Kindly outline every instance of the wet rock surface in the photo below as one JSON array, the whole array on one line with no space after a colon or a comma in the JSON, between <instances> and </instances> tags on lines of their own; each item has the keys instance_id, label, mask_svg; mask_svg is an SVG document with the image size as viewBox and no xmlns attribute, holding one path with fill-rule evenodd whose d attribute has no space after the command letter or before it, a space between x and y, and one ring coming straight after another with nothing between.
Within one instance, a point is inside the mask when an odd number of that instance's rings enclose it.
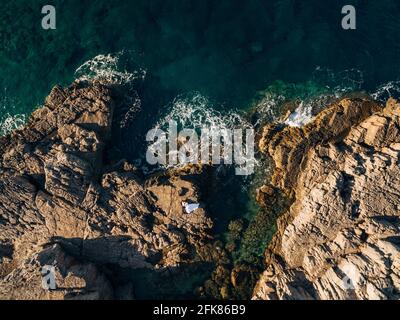
<instances>
[{"instance_id":1,"label":"wet rock surface","mask_svg":"<svg viewBox=\"0 0 400 320\"><path fill-rule=\"evenodd\" d=\"M400 145L400 104L391 98L384 108L365 98L353 98L340 101L323 111L310 123L300 128L284 127L276 125L266 126L260 144L260 149L272 158L274 166L271 182L272 186L280 189L292 201L285 213L277 220L277 231L266 253L266 268L253 292L253 299L400 299L400 193L399 167ZM271 186L267 185L259 191L258 198L265 202L271 201L268 192Z\"/></svg>"}]
</instances>

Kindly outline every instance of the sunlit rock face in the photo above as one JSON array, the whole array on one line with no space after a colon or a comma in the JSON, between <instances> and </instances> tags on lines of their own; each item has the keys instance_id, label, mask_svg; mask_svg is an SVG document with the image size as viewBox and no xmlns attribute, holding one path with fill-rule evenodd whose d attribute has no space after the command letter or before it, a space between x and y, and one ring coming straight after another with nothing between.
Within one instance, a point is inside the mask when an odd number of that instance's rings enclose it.
<instances>
[{"instance_id":1,"label":"sunlit rock face","mask_svg":"<svg viewBox=\"0 0 400 320\"><path fill-rule=\"evenodd\" d=\"M0 139L0 299L59 299L68 298L97 299L120 298L123 290L122 298L134 298L133 290L117 287L125 279L116 279L120 270L124 270L126 277L123 287L129 284L129 277L138 269L148 269L157 274L196 261L204 261L199 255L199 250L205 251L204 246L211 238L210 233L213 223L202 207L188 214L181 205L185 202L199 203L199 193L196 184L184 170L164 172L145 179L134 166L122 160L116 163L105 163L104 158L108 151L111 132L113 111L118 99L111 87L81 82L64 89L55 86L43 107L35 111L26 127ZM47 265L53 266L58 290L45 290L41 284L41 268ZM106 265L107 275L103 274Z\"/></svg>"},{"instance_id":2,"label":"sunlit rock face","mask_svg":"<svg viewBox=\"0 0 400 320\"><path fill-rule=\"evenodd\" d=\"M400 104L391 99L384 108L367 99L345 99L324 110L312 122L301 128L266 128L260 146L276 162L272 184L280 188L294 200L291 206L278 222L278 231L267 251L267 267L254 291L253 299L398 299L400 295L400 214L400 169L399 165L400 147Z\"/></svg>"},{"instance_id":3,"label":"sunlit rock face","mask_svg":"<svg viewBox=\"0 0 400 320\"><path fill-rule=\"evenodd\" d=\"M211 262L221 262L215 273L223 278L220 297L229 298L229 288L253 289L257 274L250 264L228 270L228 261L213 238L214 222L205 205L198 205L192 212L183 204L202 204L204 168L193 166L168 170L148 176L123 159L109 160L106 156L110 151L114 112L119 102L119 93L115 88L96 83L76 82L68 88L54 87L43 107L34 112L25 127L0 138L0 299L133 299L140 292L166 297L177 288L183 290L184 286L174 280L175 274L192 279L204 274L202 266ZM394 100L389 100L385 108L362 96L340 100L299 126L290 126L293 122L266 125L260 136L259 147L273 165L271 176L257 192L256 198L265 209L284 209L277 222L277 231L266 251L266 268L254 289L253 299L398 299L400 283L400 193L399 155L400 151L400 105ZM56 289L49 290L43 282L43 269L52 268Z\"/></svg>"}]
</instances>

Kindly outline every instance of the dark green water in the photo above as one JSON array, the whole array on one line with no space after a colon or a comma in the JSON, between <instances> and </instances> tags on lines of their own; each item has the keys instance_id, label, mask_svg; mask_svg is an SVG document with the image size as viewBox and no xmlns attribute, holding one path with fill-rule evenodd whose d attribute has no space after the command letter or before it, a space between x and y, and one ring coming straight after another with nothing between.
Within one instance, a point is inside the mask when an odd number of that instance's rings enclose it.
<instances>
[{"instance_id":1,"label":"dark green water","mask_svg":"<svg viewBox=\"0 0 400 320\"><path fill-rule=\"evenodd\" d=\"M212 122L229 120L229 112L235 109L248 109L260 94L275 101L277 96L286 99L311 99L322 94L358 90L375 93L377 98L383 99L390 95L399 96L400 89L400 0L248 0L244 1L210 0L95 0L0 0L0 135L20 124L37 107L55 84L69 85L77 76L87 75L87 68L78 74L74 72L88 60L98 57L103 63L108 56L108 62L99 69L107 74L119 71L118 77L122 79L141 70L147 73L137 92L143 109L141 121L134 129L142 134L166 115L177 117L192 110L204 115ZM257 209L246 191L247 185L243 184L242 190L228 187L225 210L230 211L229 216L215 217L220 224L218 232L223 233L230 219L244 217L249 220ZM116 132L115 157L137 158L143 150L138 147L144 138L128 126ZM357 8L357 30L344 31L341 26L341 7L351 3ZM53 4L57 11L57 30L43 30L41 26L41 7L46 4ZM261 255L267 238L259 240L262 245L255 249L255 255ZM217 212L222 212L217 201L209 204ZM120 110L122 117L126 110ZM235 180L232 185L238 187Z\"/></svg>"},{"instance_id":2,"label":"dark green water","mask_svg":"<svg viewBox=\"0 0 400 320\"><path fill-rule=\"evenodd\" d=\"M220 102L238 106L246 106L257 90L261 90L277 79L291 84L310 80L317 66L337 74L344 70L357 69L362 73L362 89L372 90L381 84L398 79L400 68L400 2L395 0L356 0L350 1L357 9L357 30L345 31L341 28L341 7L349 1L333 0L249 0L245 1L207 0L196 1L140 0L57 0L53 1L29 0L2 0L0 4L0 95L2 104L0 119L7 113L29 113L33 108L41 103L51 87L56 83L69 84L74 78L74 71L84 62L100 54L115 53L124 50L131 50L133 58L147 69L148 73L157 78L161 87L180 92L197 91ZM41 7L45 4L54 4L57 10L57 30L46 31L41 28Z\"/></svg>"}]
</instances>

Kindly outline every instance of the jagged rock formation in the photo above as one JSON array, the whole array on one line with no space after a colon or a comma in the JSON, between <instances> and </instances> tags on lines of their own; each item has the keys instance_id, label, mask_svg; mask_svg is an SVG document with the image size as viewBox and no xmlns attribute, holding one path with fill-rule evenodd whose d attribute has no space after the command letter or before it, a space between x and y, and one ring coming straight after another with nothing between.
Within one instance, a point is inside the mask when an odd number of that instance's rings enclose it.
<instances>
[{"instance_id":1,"label":"jagged rock formation","mask_svg":"<svg viewBox=\"0 0 400 320\"><path fill-rule=\"evenodd\" d=\"M261 150L271 157L275 166L272 177L271 184L284 192L293 201L289 209L277 221L278 230L266 253L267 267L254 291L254 299L400 299L400 104L391 99L385 108L364 98L341 100L323 111L310 123L301 128L296 128L273 125L265 127L260 144ZM258 197L268 203L268 196L261 188ZM267 185L263 190L269 190Z\"/></svg>"},{"instance_id":2,"label":"jagged rock formation","mask_svg":"<svg viewBox=\"0 0 400 320\"><path fill-rule=\"evenodd\" d=\"M51 299L74 298L85 299L125 297L133 298L132 290L118 287L111 283L109 274L103 274L102 266L107 265L133 270L140 268L159 270L202 259L204 244L208 242L213 222L202 208L188 214L183 210L181 202L199 202L198 186L189 174L170 172L144 180L133 166L123 161L113 165L103 162L111 132L113 111L119 99L112 88L97 84L90 85L80 82L65 89L55 87L47 99L44 106L33 113L26 127L0 139L0 299ZM41 268L46 265L55 266L57 289L49 291L41 287Z\"/></svg>"},{"instance_id":3,"label":"jagged rock formation","mask_svg":"<svg viewBox=\"0 0 400 320\"><path fill-rule=\"evenodd\" d=\"M256 279L250 266L235 267L231 270L227 253L212 238L213 222L203 207L187 214L181 202L201 202L202 168L197 166L163 172L149 177L123 159L118 162L106 161L113 125L113 112L123 100L116 88L94 83L77 82L68 88L54 87L42 108L35 111L26 127L0 139L0 299L135 299L135 288L129 278L139 270L149 270L158 275L181 273L181 266L193 267L187 276L193 278L199 273L196 266L205 262L218 262L213 279L222 287L214 296L229 298L231 289L246 291ZM271 159L274 165L270 181L257 191L257 199L267 212L274 212L272 221L281 208L290 205L277 220L277 231L266 253L267 267L254 290L254 299L400 299L400 104L390 99L385 108L364 97L340 100L323 111L310 123L300 128L272 124L265 127L258 146ZM54 269L55 288L45 287L43 274L49 267ZM159 276L153 287L146 287L146 291L157 290L163 282ZM243 226L238 223L230 225L233 232L241 234ZM218 290L208 283L211 292Z\"/></svg>"}]
</instances>

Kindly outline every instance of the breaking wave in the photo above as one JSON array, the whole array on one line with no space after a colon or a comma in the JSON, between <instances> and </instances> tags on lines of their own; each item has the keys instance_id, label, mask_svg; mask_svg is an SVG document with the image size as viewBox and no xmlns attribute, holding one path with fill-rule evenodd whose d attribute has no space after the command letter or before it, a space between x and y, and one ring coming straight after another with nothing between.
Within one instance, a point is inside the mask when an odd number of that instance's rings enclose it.
<instances>
[{"instance_id":1,"label":"breaking wave","mask_svg":"<svg viewBox=\"0 0 400 320\"><path fill-rule=\"evenodd\" d=\"M312 80L302 83L286 83L279 81L269 86L266 90L259 92L254 111L257 116L255 125L262 125L269 122L281 121L285 124L291 126L299 127L304 125L311 121L315 115L328 106L334 101L351 92L358 91L362 89L364 82L364 77L362 72L357 69L351 69L333 73L332 69L317 67L312 76ZM286 118L284 113L290 111Z\"/></svg>"},{"instance_id":2,"label":"breaking wave","mask_svg":"<svg viewBox=\"0 0 400 320\"><path fill-rule=\"evenodd\" d=\"M26 123L27 119L27 115L19 112L16 106L16 102L14 100L7 98L7 92L5 89L4 92L3 97L0 98L0 136L3 136L13 131L22 127Z\"/></svg>"},{"instance_id":3,"label":"breaking wave","mask_svg":"<svg viewBox=\"0 0 400 320\"><path fill-rule=\"evenodd\" d=\"M400 81L391 81L377 87L375 91L371 93L372 98L375 100L379 102L384 103L391 97L399 99L400 97Z\"/></svg>"},{"instance_id":4,"label":"breaking wave","mask_svg":"<svg viewBox=\"0 0 400 320\"><path fill-rule=\"evenodd\" d=\"M123 85L131 83L137 80L143 80L146 76L146 69L136 65L133 71L128 71L128 66L130 70L133 64L132 59L132 55L128 52L122 51L115 54L101 54L87 61L75 70L75 78L79 81L97 81L108 84L121 84Z\"/></svg>"},{"instance_id":5,"label":"breaking wave","mask_svg":"<svg viewBox=\"0 0 400 320\"><path fill-rule=\"evenodd\" d=\"M308 123L312 120L313 116L312 115L312 106L309 105L305 106L303 100L293 113L291 113L284 123L289 126L296 127L301 127Z\"/></svg>"},{"instance_id":6,"label":"breaking wave","mask_svg":"<svg viewBox=\"0 0 400 320\"><path fill-rule=\"evenodd\" d=\"M197 92L189 94L178 96L171 104L168 109L156 124L154 128L157 129L164 129L170 121L175 121L179 127L193 129L200 129L204 127L212 129L230 129L252 127L250 123L244 118L244 114L242 112L235 110L230 110L223 112L217 110L212 104L209 99Z\"/></svg>"},{"instance_id":7,"label":"breaking wave","mask_svg":"<svg viewBox=\"0 0 400 320\"><path fill-rule=\"evenodd\" d=\"M18 114L12 115L8 113L5 114L5 115L0 118L0 136L3 136L15 130L20 128L25 125L27 118L28 117L24 114Z\"/></svg>"},{"instance_id":8,"label":"breaking wave","mask_svg":"<svg viewBox=\"0 0 400 320\"><path fill-rule=\"evenodd\" d=\"M342 96L347 92L352 92L350 91L342 91L318 93L313 96L292 96L283 91L266 90L262 93L262 97L253 109L255 116L254 126L261 126L266 124L266 123L283 121L284 124L291 126L299 127L304 125L311 121L314 117L317 114L328 106L334 101ZM290 106L290 110L285 110L285 105ZM285 116L284 111L290 111L290 114Z\"/></svg>"},{"instance_id":9,"label":"breaking wave","mask_svg":"<svg viewBox=\"0 0 400 320\"><path fill-rule=\"evenodd\" d=\"M236 110L218 111L213 105L210 100L199 93L192 93L190 94L178 96L171 104L167 110L154 125L153 129L167 131L171 122L175 122L177 126L178 130L187 129L194 129L199 135L204 128L212 131L210 132L220 132L224 130L242 129L252 129L253 127L249 121L245 118L244 113ZM159 147L158 143L168 143L168 137L164 140L158 140L150 145L148 150L155 150ZM247 163L251 162L257 165L256 159L250 159L243 154L243 162L247 161ZM167 168L183 166L181 164L173 165L167 164L161 166ZM223 158L221 157L222 163Z\"/></svg>"},{"instance_id":10,"label":"breaking wave","mask_svg":"<svg viewBox=\"0 0 400 320\"><path fill-rule=\"evenodd\" d=\"M126 127L141 107L141 101L135 87L145 80L147 72L135 59L139 59L139 55L131 51L122 51L114 54L100 54L82 64L82 65L75 70L75 77L76 81L85 81L92 82L94 81L109 85L120 85L124 86L125 97L120 112L125 114L121 116L120 126L121 128Z\"/></svg>"}]
</instances>

